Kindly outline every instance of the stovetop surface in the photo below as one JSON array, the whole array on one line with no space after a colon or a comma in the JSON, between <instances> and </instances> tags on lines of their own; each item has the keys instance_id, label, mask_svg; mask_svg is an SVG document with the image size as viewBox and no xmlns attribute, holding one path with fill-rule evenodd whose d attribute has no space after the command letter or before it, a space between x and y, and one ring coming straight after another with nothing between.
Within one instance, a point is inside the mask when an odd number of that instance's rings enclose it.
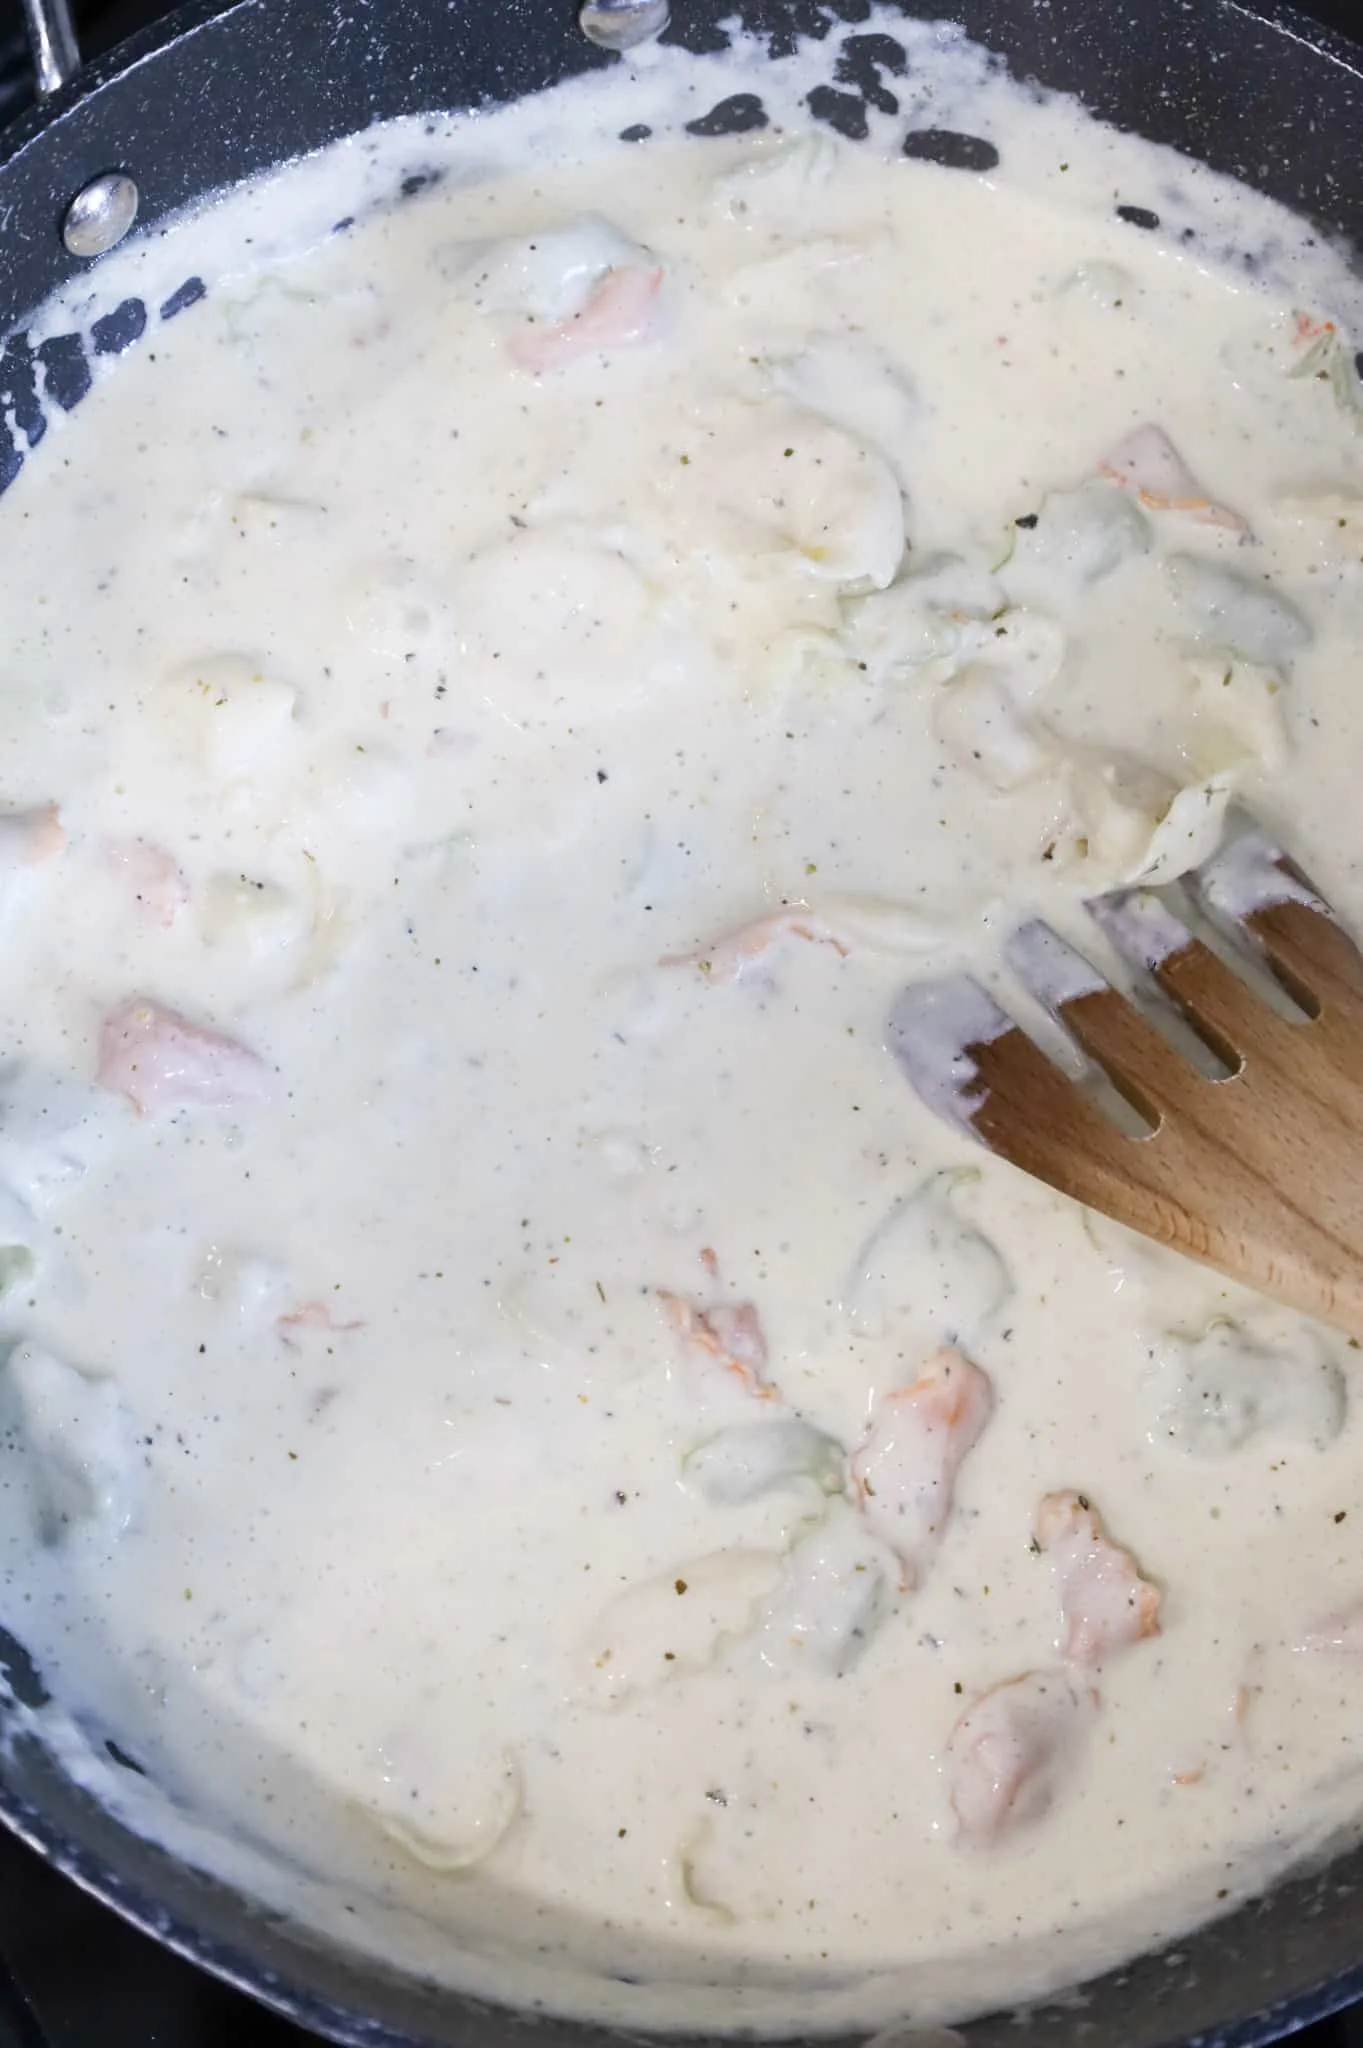
<instances>
[{"instance_id":1,"label":"stovetop surface","mask_svg":"<svg viewBox=\"0 0 1363 2048\"><path fill-rule=\"evenodd\" d=\"M164 1950L52 1871L40 1858L0 1828L0 2048L302 2048L315 2039ZM167 0L77 0L76 11L83 52L92 56L171 10ZM32 80L23 38L20 0L0 0L0 126L32 100ZM1296 2048L1363 2048L1362 2005L1295 2034ZM1305 12L1363 41L1363 0L1296 0Z\"/></svg>"}]
</instances>

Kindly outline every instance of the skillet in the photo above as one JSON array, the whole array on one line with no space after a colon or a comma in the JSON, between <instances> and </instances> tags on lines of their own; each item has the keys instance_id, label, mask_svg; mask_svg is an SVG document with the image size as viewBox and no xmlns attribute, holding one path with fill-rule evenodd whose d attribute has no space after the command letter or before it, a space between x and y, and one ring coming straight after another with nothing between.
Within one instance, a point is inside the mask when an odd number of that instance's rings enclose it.
<instances>
[{"instance_id":1,"label":"skillet","mask_svg":"<svg viewBox=\"0 0 1363 2048\"><path fill-rule=\"evenodd\" d=\"M583 34L569 0L195 0L82 71L63 0L24 0L43 101L0 138L0 497L28 462L40 462L50 420L78 410L99 359L142 346L165 319L191 319L203 286L192 276L157 306L129 298L82 330L29 340L27 316L125 235L248 175L388 117L508 101L615 58ZM1024 78L1079 95L1096 114L1236 175L1363 249L1363 54L1271 0L895 0L902 14L955 20ZM0 1625L0 1818L89 1891L175 1949L319 2033L361 2048L613 2048L626 2037L591 2026L493 2009L335 1948L136 1834L73 1781L28 1726L48 1689L17 1635ZM996 2014L954 2031L892 2031L876 2048L1017 2048L1258 2048L1363 1995L1363 1848L1295 1880L1181 1943L1026 2015ZM699 52L724 46L724 22L737 16L778 55L837 20L866 21L869 0L679 0L668 38ZM866 94L894 94L882 36L856 38L819 99L820 116L852 136L863 130ZM663 0L593 0L597 33L620 42ZM719 105L714 125L743 126L752 110ZM0 1624L14 1622L0 1587Z\"/></svg>"}]
</instances>

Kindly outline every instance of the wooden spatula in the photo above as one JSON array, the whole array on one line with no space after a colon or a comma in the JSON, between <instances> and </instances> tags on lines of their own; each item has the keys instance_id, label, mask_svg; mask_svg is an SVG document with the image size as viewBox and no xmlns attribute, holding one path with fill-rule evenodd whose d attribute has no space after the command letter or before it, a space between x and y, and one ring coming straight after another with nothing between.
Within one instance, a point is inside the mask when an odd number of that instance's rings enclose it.
<instances>
[{"instance_id":1,"label":"wooden spatula","mask_svg":"<svg viewBox=\"0 0 1363 2048\"><path fill-rule=\"evenodd\" d=\"M1313 888L1279 849L1259 833L1248 833L1187 882L1202 909L1221 931L1256 953L1297 1006L1298 1017L1283 1016L1153 894L1097 898L1087 907L1120 953L1155 982L1230 1073L1216 1079L1200 1070L1131 1002L1043 924L1024 926L1007 950L1009 965L1153 1130L1130 1136L1041 1050L977 982L964 976L913 985L900 992L889 1021L888 1045L926 1103L973 1132L990 1150L1065 1194L1282 1302L1363 1339L1363 957Z\"/></svg>"}]
</instances>

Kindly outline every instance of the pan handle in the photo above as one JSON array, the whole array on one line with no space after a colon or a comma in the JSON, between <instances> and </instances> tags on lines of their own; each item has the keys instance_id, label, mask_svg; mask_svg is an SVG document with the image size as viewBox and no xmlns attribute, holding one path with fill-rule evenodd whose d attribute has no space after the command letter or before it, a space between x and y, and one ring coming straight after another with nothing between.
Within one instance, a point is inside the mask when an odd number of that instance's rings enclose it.
<instances>
[{"instance_id":1,"label":"pan handle","mask_svg":"<svg viewBox=\"0 0 1363 2048\"><path fill-rule=\"evenodd\" d=\"M80 57L72 19L70 0L24 0L24 12L39 96L45 99L58 90L79 69Z\"/></svg>"}]
</instances>

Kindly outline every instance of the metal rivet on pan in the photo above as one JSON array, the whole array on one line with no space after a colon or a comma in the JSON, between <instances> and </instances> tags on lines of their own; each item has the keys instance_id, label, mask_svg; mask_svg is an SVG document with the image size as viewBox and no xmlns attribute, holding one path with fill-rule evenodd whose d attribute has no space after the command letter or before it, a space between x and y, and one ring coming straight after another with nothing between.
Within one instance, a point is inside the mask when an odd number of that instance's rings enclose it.
<instances>
[{"instance_id":1,"label":"metal rivet on pan","mask_svg":"<svg viewBox=\"0 0 1363 2048\"><path fill-rule=\"evenodd\" d=\"M587 38L605 49L618 52L629 49L660 34L667 25L669 17L668 0L586 0L579 13L580 27Z\"/></svg>"},{"instance_id":2,"label":"metal rivet on pan","mask_svg":"<svg viewBox=\"0 0 1363 2048\"><path fill-rule=\"evenodd\" d=\"M79 258L93 258L105 254L124 239L136 219L140 196L135 182L123 172L110 172L93 178L71 201L62 224L62 238L67 251Z\"/></svg>"}]
</instances>

